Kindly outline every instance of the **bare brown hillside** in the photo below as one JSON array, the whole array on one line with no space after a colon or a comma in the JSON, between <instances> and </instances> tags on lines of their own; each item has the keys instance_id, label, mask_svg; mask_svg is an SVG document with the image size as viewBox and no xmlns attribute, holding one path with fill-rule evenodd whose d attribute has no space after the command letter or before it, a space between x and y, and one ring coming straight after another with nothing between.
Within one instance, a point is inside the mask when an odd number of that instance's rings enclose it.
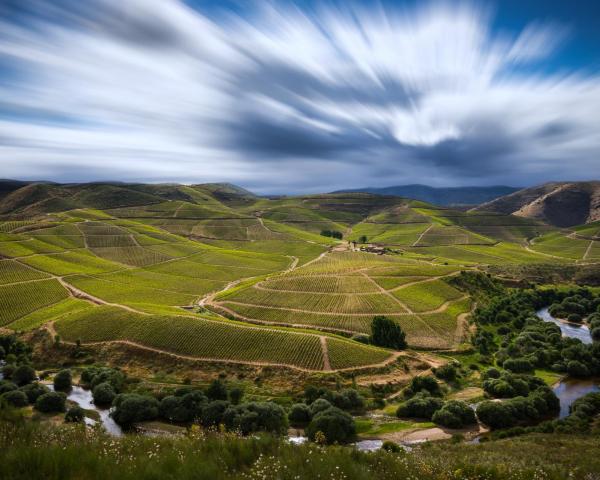
<instances>
[{"instance_id":1,"label":"bare brown hillside","mask_svg":"<svg viewBox=\"0 0 600 480\"><path fill-rule=\"evenodd\" d=\"M561 182L549 183L539 186L524 189L483 204L471 210L484 211L514 215L542 220L550 224L561 227L567 227L592 222L600 219L600 182L596 181L589 182Z\"/></svg>"}]
</instances>

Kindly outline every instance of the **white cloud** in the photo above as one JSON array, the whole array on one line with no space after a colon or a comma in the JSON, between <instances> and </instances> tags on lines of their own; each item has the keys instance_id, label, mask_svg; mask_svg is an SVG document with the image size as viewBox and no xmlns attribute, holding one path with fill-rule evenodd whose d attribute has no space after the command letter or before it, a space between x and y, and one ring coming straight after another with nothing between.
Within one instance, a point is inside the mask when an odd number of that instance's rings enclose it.
<instances>
[{"instance_id":1,"label":"white cloud","mask_svg":"<svg viewBox=\"0 0 600 480\"><path fill-rule=\"evenodd\" d=\"M3 177L91 180L96 179L174 181L236 181L263 191L289 189L331 190L340 187L413 182L448 184L481 183L525 183L600 174L600 128L596 117L600 107L600 82L598 76L535 74L535 66L548 60L566 37L565 29L552 24L533 23L520 32L494 32L489 14L468 4L457 7L426 6L414 11L376 11L324 8L315 15L270 4L249 18L234 17L216 22L177 0L111 0L63 1L54 5L26 0L38 14L19 24L0 19L0 61L14 71L0 83L0 161ZM326 172L327 182L315 177Z\"/></svg>"}]
</instances>

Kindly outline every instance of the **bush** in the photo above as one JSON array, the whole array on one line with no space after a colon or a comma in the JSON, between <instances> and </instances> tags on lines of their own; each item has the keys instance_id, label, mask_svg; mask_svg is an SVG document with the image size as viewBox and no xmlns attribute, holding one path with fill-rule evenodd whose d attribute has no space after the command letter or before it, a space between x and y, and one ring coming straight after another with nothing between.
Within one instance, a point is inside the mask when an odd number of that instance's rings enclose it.
<instances>
[{"instance_id":1,"label":"bush","mask_svg":"<svg viewBox=\"0 0 600 480\"><path fill-rule=\"evenodd\" d=\"M15 390L18 388L16 384L10 381L6 380L0 380L0 395L7 392Z\"/></svg>"},{"instance_id":2,"label":"bush","mask_svg":"<svg viewBox=\"0 0 600 480\"><path fill-rule=\"evenodd\" d=\"M288 420L292 426L298 426L302 427L306 425L310 422L312 416L310 408L306 404L302 403L297 403L292 406L288 414Z\"/></svg>"},{"instance_id":3,"label":"bush","mask_svg":"<svg viewBox=\"0 0 600 480\"><path fill-rule=\"evenodd\" d=\"M476 423L476 419L474 411L465 403L460 401L452 400L445 403L442 407L433 414L432 421L437 424L450 428L461 428L465 426L471 425Z\"/></svg>"},{"instance_id":4,"label":"bush","mask_svg":"<svg viewBox=\"0 0 600 480\"><path fill-rule=\"evenodd\" d=\"M455 366L449 363L442 366L433 370L435 376L443 380L452 381L456 379L457 375L457 370Z\"/></svg>"},{"instance_id":5,"label":"bush","mask_svg":"<svg viewBox=\"0 0 600 480\"><path fill-rule=\"evenodd\" d=\"M600 326L596 327L591 330L591 334L593 341L598 342L600 342Z\"/></svg>"},{"instance_id":6,"label":"bush","mask_svg":"<svg viewBox=\"0 0 600 480\"><path fill-rule=\"evenodd\" d=\"M132 394L119 394L114 401L115 410L110 414L116 423L124 427L129 427L133 424L139 422L153 420L157 418L159 414L159 405L157 400L153 397L144 395Z\"/></svg>"},{"instance_id":7,"label":"bush","mask_svg":"<svg viewBox=\"0 0 600 480\"><path fill-rule=\"evenodd\" d=\"M72 386L72 378L71 371L67 369L59 371L54 378L54 387L55 391L67 391L71 390Z\"/></svg>"},{"instance_id":8,"label":"bush","mask_svg":"<svg viewBox=\"0 0 600 480\"><path fill-rule=\"evenodd\" d=\"M412 378L411 382L407 388L405 392L405 396L411 396L418 393L423 391L427 392L432 395L437 396L441 396L441 390L439 385L437 381L433 377L429 376L417 376Z\"/></svg>"},{"instance_id":9,"label":"bush","mask_svg":"<svg viewBox=\"0 0 600 480\"><path fill-rule=\"evenodd\" d=\"M223 422L223 415L229 406L229 402L222 400L216 400L209 403L203 407L201 414L201 424L206 427L210 427L218 425Z\"/></svg>"},{"instance_id":10,"label":"bush","mask_svg":"<svg viewBox=\"0 0 600 480\"><path fill-rule=\"evenodd\" d=\"M21 391L26 394L29 404L35 404L36 400L42 395L50 391L46 386L37 382L35 382L20 388Z\"/></svg>"},{"instance_id":11,"label":"bush","mask_svg":"<svg viewBox=\"0 0 600 480\"><path fill-rule=\"evenodd\" d=\"M405 349L407 345L406 341L405 334L399 325L392 320L384 316L374 316L371 326L372 333L371 340L374 345L400 350Z\"/></svg>"},{"instance_id":12,"label":"bush","mask_svg":"<svg viewBox=\"0 0 600 480\"><path fill-rule=\"evenodd\" d=\"M160 403L159 412L160 416L168 421L180 423L187 423L192 422L200 418L203 406L207 404L207 398L201 391L193 390L179 396L168 396L162 399Z\"/></svg>"},{"instance_id":13,"label":"bush","mask_svg":"<svg viewBox=\"0 0 600 480\"><path fill-rule=\"evenodd\" d=\"M515 373L526 373L534 371L534 365L528 360L524 358L509 358L508 360L504 361L503 366L505 369Z\"/></svg>"},{"instance_id":14,"label":"bush","mask_svg":"<svg viewBox=\"0 0 600 480\"><path fill-rule=\"evenodd\" d=\"M493 429L510 427L514 425L514 420L510 408L503 402L484 401L479 404L476 411L478 419Z\"/></svg>"},{"instance_id":15,"label":"bush","mask_svg":"<svg viewBox=\"0 0 600 480\"><path fill-rule=\"evenodd\" d=\"M582 317L580 314L576 313L572 313L568 315L567 319L569 322L576 323L581 323L582 321Z\"/></svg>"},{"instance_id":16,"label":"bush","mask_svg":"<svg viewBox=\"0 0 600 480\"><path fill-rule=\"evenodd\" d=\"M244 393L243 389L239 387L235 387L230 390L229 394L230 400L232 404L237 405L240 403L243 397Z\"/></svg>"},{"instance_id":17,"label":"bush","mask_svg":"<svg viewBox=\"0 0 600 480\"><path fill-rule=\"evenodd\" d=\"M313 416L322 411L329 409L332 405L329 401L323 398L319 398L312 403L310 407L311 415L312 416Z\"/></svg>"},{"instance_id":18,"label":"bush","mask_svg":"<svg viewBox=\"0 0 600 480\"><path fill-rule=\"evenodd\" d=\"M104 382L95 386L92 391L93 400L95 405L100 406L110 406L113 402L116 396L116 392L114 390L112 386L109 382Z\"/></svg>"},{"instance_id":19,"label":"bush","mask_svg":"<svg viewBox=\"0 0 600 480\"><path fill-rule=\"evenodd\" d=\"M320 412L315 415L309 424L306 430L306 434L310 440L314 441L319 431L324 435L325 443L329 444L338 443L345 443L351 440L355 434L355 424L353 418L347 413L335 407L330 408Z\"/></svg>"},{"instance_id":20,"label":"bush","mask_svg":"<svg viewBox=\"0 0 600 480\"><path fill-rule=\"evenodd\" d=\"M590 376L590 372L587 366L581 362L576 360L572 360L567 363L566 369L567 367L567 372L570 376L577 377L586 377Z\"/></svg>"},{"instance_id":21,"label":"bush","mask_svg":"<svg viewBox=\"0 0 600 480\"><path fill-rule=\"evenodd\" d=\"M120 393L123 389L126 378L124 373L119 370L105 367L89 367L84 370L81 375L81 381L93 390L98 385L101 383L109 383L112 387L115 393Z\"/></svg>"},{"instance_id":22,"label":"bush","mask_svg":"<svg viewBox=\"0 0 600 480\"><path fill-rule=\"evenodd\" d=\"M383 450L392 453L398 453L402 451L403 451L402 447L396 443L388 440L387 440L385 441L384 441L381 447Z\"/></svg>"},{"instance_id":23,"label":"bush","mask_svg":"<svg viewBox=\"0 0 600 480\"><path fill-rule=\"evenodd\" d=\"M36 379L36 375L35 371L31 366L27 365L20 365L15 368L11 378L14 383L19 386L23 386L27 384L31 383Z\"/></svg>"},{"instance_id":24,"label":"bush","mask_svg":"<svg viewBox=\"0 0 600 480\"><path fill-rule=\"evenodd\" d=\"M85 415L85 411L79 406L74 406L67 411L65 415L65 422L74 423L79 423L84 421Z\"/></svg>"},{"instance_id":25,"label":"bush","mask_svg":"<svg viewBox=\"0 0 600 480\"><path fill-rule=\"evenodd\" d=\"M24 407L28 405L28 399L25 393L19 390L14 390L3 393L0 398L5 401L9 404L15 407L19 408Z\"/></svg>"},{"instance_id":26,"label":"bush","mask_svg":"<svg viewBox=\"0 0 600 480\"><path fill-rule=\"evenodd\" d=\"M223 422L229 430L236 430L246 435L252 432L263 431L278 434L283 434L287 429L287 418L284 409L280 406L272 402L251 402L240 405L231 406L227 408L223 415Z\"/></svg>"},{"instance_id":27,"label":"bush","mask_svg":"<svg viewBox=\"0 0 600 480\"><path fill-rule=\"evenodd\" d=\"M35 409L41 412L47 413L54 412L64 412L65 410L66 395L62 392L48 392L38 397L35 403Z\"/></svg>"},{"instance_id":28,"label":"bush","mask_svg":"<svg viewBox=\"0 0 600 480\"><path fill-rule=\"evenodd\" d=\"M227 390L225 384L221 380L217 379L212 381L210 385L206 391L206 396L211 400L228 400L228 395Z\"/></svg>"},{"instance_id":29,"label":"bush","mask_svg":"<svg viewBox=\"0 0 600 480\"><path fill-rule=\"evenodd\" d=\"M16 365L15 365L11 363L8 363L2 367L2 374L5 380L12 379L13 374L16 369Z\"/></svg>"},{"instance_id":30,"label":"bush","mask_svg":"<svg viewBox=\"0 0 600 480\"><path fill-rule=\"evenodd\" d=\"M396 415L399 417L406 417L419 418L431 420L434 413L443 406L443 400L437 397L433 397L426 393L418 393L418 394L401 404L396 411Z\"/></svg>"}]
</instances>

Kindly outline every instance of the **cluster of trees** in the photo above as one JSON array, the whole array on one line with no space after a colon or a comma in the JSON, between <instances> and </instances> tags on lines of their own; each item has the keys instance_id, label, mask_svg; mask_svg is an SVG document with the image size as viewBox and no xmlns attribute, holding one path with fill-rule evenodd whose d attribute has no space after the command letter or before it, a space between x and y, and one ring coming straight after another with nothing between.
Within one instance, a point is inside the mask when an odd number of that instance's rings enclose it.
<instances>
[{"instance_id":1,"label":"cluster of trees","mask_svg":"<svg viewBox=\"0 0 600 480\"><path fill-rule=\"evenodd\" d=\"M589 393L575 401L570 408L570 413L566 418L546 421L534 426L516 427L504 430L495 434L495 438L504 438L529 433L562 433L560 434L589 433L594 423L595 419L600 413L600 392Z\"/></svg>"},{"instance_id":2,"label":"cluster of trees","mask_svg":"<svg viewBox=\"0 0 600 480\"><path fill-rule=\"evenodd\" d=\"M80 381L84 387L92 390L92 395L94 403L98 406L103 407L108 407L112 405L117 395L123 391L126 381L126 376L121 370L105 367L88 367L82 371Z\"/></svg>"},{"instance_id":3,"label":"cluster of trees","mask_svg":"<svg viewBox=\"0 0 600 480\"><path fill-rule=\"evenodd\" d=\"M311 440L329 444L336 443L346 443L354 437L356 431L354 419L348 412L360 413L364 411L366 403L364 398L354 389L344 389L340 391L332 391L328 389L309 386L305 389L304 402L294 404L287 415L291 425L299 427L306 427L306 433Z\"/></svg>"},{"instance_id":4,"label":"cluster of trees","mask_svg":"<svg viewBox=\"0 0 600 480\"><path fill-rule=\"evenodd\" d=\"M587 288L579 288L572 294L562 297L562 295L558 297L558 300L550 305L549 311L554 317L569 320L567 321L578 323L582 322L584 318L594 313L600 313L600 297Z\"/></svg>"},{"instance_id":5,"label":"cluster of trees","mask_svg":"<svg viewBox=\"0 0 600 480\"><path fill-rule=\"evenodd\" d=\"M552 390L547 385L536 389L526 397L522 396L518 396L502 402L488 401L481 402L477 407L477 417L484 423L493 429L506 428L520 424L535 423L548 417L556 415L560 409L560 404L558 399Z\"/></svg>"},{"instance_id":6,"label":"cluster of trees","mask_svg":"<svg viewBox=\"0 0 600 480\"><path fill-rule=\"evenodd\" d=\"M265 431L281 435L287 428L287 415L282 407L272 402L256 402L240 403L243 393L239 388L228 389L223 380L214 380L206 390L188 386L178 388L172 394L161 397L149 394L131 393L120 393L115 396L112 405L115 409L110 413L116 423L128 429L135 423L157 419L180 424L198 423L205 427L214 427L220 425L231 431L236 431L245 435L257 431ZM93 390L104 384L111 384L110 379L98 384Z\"/></svg>"},{"instance_id":7,"label":"cluster of trees","mask_svg":"<svg viewBox=\"0 0 600 480\"><path fill-rule=\"evenodd\" d=\"M328 237L339 239L343 239L343 233L339 231L333 230L322 230L320 234L323 236Z\"/></svg>"},{"instance_id":8,"label":"cluster of trees","mask_svg":"<svg viewBox=\"0 0 600 480\"><path fill-rule=\"evenodd\" d=\"M488 329L481 329L472 341L482 355L495 355L496 364L514 373L528 373L537 368L546 368L575 377L588 377L600 374L600 343L596 341L591 344L585 344L574 338L562 337L560 329L557 325L540 320L535 314L535 310L552 302L556 305L568 306L571 310L577 308L585 314L597 305L599 297L586 288L565 289L545 289L519 290L494 297L485 305L478 308L475 313L475 320L481 325L495 325L497 331L496 335ZM592 330L593 339L600 340L600 313L593 313L586 318Z\"/></svg>"},{"instance_id":9,"label":"cluster of trees","mask_svg":"<svg viewBox=\"0 0 600 480\"><path fill-rule=\"evenodd\" d=\"M527 396L531 392L541 387L546 386L543 380L538 377L530 375L521 375L508 372L501 372L495 368L489 368L483 375L483 389L489 395L495 398L512 398L518 396Z\"/></svg>"}]
</instances>

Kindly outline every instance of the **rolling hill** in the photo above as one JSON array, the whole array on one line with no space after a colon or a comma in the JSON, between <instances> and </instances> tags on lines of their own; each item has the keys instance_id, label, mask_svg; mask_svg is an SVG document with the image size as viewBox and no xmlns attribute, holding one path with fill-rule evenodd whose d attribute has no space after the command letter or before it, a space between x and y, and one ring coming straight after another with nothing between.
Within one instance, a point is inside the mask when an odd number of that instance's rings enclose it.
<instances>
[{"instance_id":1,"label":"rolling hill","mask_svg":"<svg viewBox=\"0 0 600 480\"><path fill-rule=\"evenodd\" d=\"M491 212L537 219L559 227L569 227L592 222L600 220L600 182L596 181L588 182L556 182L530 188L526 188L475 207L472 211L485 212Z\"/></svg>"}]
</instances>

